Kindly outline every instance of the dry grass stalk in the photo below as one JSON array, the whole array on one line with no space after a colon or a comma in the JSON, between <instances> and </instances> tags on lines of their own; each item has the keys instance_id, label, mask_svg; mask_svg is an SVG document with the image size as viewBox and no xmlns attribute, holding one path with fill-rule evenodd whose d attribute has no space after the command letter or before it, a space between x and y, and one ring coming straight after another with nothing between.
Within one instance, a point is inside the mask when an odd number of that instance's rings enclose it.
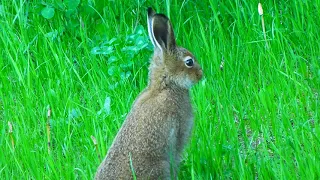
<instances>
[{"instance_id":1,"label":"dry grass stalk","mask_svg":"<svg viewBox=\"0 0 320 180\"><path fill-rule=\"evenodd\" d=\"M258 6L258 10L260 17L261 15L262 26L264 37L266 43L266 47L269 48L266 37L265 25L264 22L263 9L261 3L259 3Z\"/></svg>"},{"instance_id":2,"label":"dry grass stalk","mask_svg":"<svg viewBox=\"0 0 320 180\"><path fill-rule=\"evenodd\" d=\"M15 145L13 137L13 127L10 121L8 121L9 131L10 141L11 139L12 149L14 150L15 149Z\"/></svg>"},{"instance_id":3,"label":"dry grass stalk","mask_svg":"<svg viewBox=\"0 0 320 180\"><path fill-rule=\"evenodd\" d=\"M96 138L92 135L91 134L91 138L94 144L96 151L97 154L100 161L102 161L101 158L98 148L98 144Z\"/></svg>"},{"instance_id":4,"label":"dry grass stalk","mask_svg":"<svg viewBox=\"0 0 320 180\"><path fill-rule=\"evenodd\" d=\"M51 110L50 108L48 109L47 118L46 128L47 132L47 138L48 152L50 155L51 148L51 144L50 129L50 122L51 114Z\"/></svg>"}]
</instances>

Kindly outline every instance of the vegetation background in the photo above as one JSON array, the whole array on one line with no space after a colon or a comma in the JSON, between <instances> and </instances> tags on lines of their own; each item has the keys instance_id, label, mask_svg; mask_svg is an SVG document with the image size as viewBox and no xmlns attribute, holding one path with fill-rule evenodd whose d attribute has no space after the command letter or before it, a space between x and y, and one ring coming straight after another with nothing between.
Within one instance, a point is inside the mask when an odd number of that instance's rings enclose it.
<instances>
[{"instance_id":1,"label":"vegetation background","mask_svg":"<svg viewBox=\"0 0 320 180\"><path fill-rule=\"evenodd\" d=\"M192 0L124 1L108 0L104 1L94 0L32 0L0 0L0 179L92 179L100 161L98 154L104 157L136 96L147 84L148 63L153 48L147 36L146 10L149 5L171 18L179 44L191 50L199 60L204 70L205 78L192 89L193 103L196 109L195 125L192 138L186 150L178 179L320 179L320 108L319 104L320 76L320 0L283 1L268 0L262 1L266 33L266 42L263 34L261 20L257 8L259 1L231 0L219 1L215 0L201 1ZM48 147L48 136L52 144ZM47 113L50 108L51 112L49 119ZM95 146L91 136L97 141ZM13 128L11 132L9 125L9 121ZM50 126L50 138L47 134Z\"/></svg>"}]
</instances>

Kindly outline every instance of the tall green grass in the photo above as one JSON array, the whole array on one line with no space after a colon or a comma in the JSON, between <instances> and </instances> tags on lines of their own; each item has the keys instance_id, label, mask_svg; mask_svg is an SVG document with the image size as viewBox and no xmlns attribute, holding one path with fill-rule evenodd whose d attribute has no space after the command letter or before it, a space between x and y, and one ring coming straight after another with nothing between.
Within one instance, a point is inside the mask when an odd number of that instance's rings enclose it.
<instances>
[{"instance_id":1,"label":"tall green grass","mask_svg":"<svg viewBox=\"0 0 320 180\"><path fill-rule=\"evenodd\" d=\"M0 178L5 179L92 179L100 160L91 138L92 134L97 140L98 153L104 157L136 96L147 85L148 61L152 53L152 46L148 39L146 28L146 8L150 6L168 15L172 21L179 44L191 50L200 62L204 70L205 78L191 90L196 117L193 135L184 155L184 160L181 165L179 179L320 179L320 118L319 114L320 70L320 1L262 1L269 48L266 48L259 15L257 9L258 1L212 1L144 1L46 1L0 0L0 8ZM51 129L51 149L48 153L46 124L48 108L52 110L49 121ZM13 124L14 149L11 143L8 121Z\"/></svg>"}]
</instances>

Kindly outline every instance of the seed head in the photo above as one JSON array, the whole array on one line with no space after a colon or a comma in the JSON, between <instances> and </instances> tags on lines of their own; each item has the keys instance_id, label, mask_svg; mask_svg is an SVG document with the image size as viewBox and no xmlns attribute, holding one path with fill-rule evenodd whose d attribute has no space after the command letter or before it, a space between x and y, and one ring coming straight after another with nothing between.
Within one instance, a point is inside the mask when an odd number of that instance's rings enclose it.
<instances>
[{"instance_id":1,"label":"seed head","mask_svg":"<svg viewBox=\"0 0 320 180\"><path fill-rule=\"evenodd\" d=\"M258 11L260 16L264 15L263 14L263 9L261 3L259 3L258 6Z\"/></svg>"}]
</instances>

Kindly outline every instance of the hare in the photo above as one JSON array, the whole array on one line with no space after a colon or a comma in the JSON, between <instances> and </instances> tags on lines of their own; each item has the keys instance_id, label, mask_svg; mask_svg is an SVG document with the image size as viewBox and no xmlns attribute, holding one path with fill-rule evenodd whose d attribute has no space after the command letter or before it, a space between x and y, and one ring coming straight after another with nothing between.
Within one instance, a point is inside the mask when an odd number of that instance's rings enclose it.
<instances>
[{"instance_id":1,"label":"hare","mask_svg":"<svg viewBox=\"0 0 320 180\"><path fill-rule=\"evenodd\" d=\"M106 157L99 167L96 173L95 179L106 179L110 180L123 179L133 179L134 175L138 179L169 179L176 178L182 152L190 136L193 124L193 112L190 100L189 89L202 78L203 74L202 70L196 59L187 49L177 46L171 22L165 15L155 13L152 8L148 8L147 25L148 23L148 33L151 41L154 46L154 53L150 63L149 72L149 80L148 85L144 91L140 94L133 104L132 108L114 140L108 152Z\"/></svg>"}]
</instances>

